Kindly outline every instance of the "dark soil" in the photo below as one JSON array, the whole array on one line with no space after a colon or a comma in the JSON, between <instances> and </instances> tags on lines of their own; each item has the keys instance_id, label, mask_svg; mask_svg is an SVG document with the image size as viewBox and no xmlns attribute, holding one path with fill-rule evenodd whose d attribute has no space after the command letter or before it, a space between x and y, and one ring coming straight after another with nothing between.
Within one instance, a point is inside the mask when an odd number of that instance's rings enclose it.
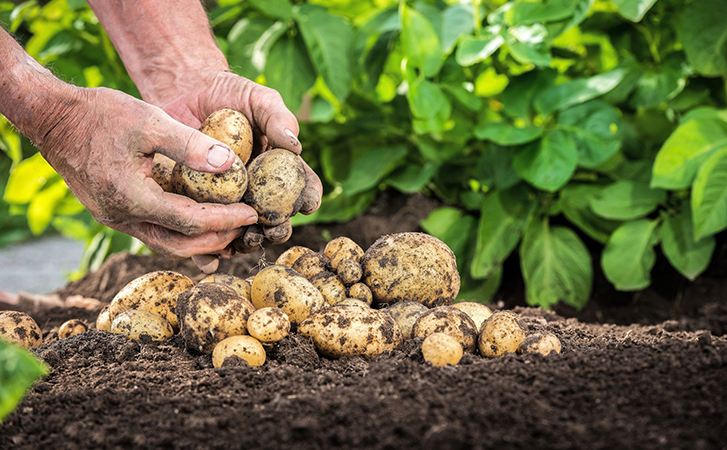
<instances>
[{"instance_id":1,"label":"dark soil","mask_svg":"<svg viewBox=\"0 0 727 450\"><path fill-rule=\"evenodd\" d=\"M266 365L256 368L232 362L221 369L212 369L210 356L189 353L178 335L162 343L130 341L125 337L95 330L59 341L56 330L63 321L77 317L92 325L97 312L74 308L50 308L31 311L44 332L45 345L36 352L53 368L50 376L38 384L0 428L0 449L219 448L321 449L326 448L406 449L411 448L454 449L486 448L621 449L727 449L727 304L721 295L727 291L727 278L720 264L727 262L727 247L721 243L719 255L706 275L690 285L664 267L656 267L654 288L638 294L614 293L603 280L596 280L594 299L580 314L562 307L557 313L517 306L522 303L522 287L508 279L498 297L499 305L514 308L533 331L550 331L560 338L564 349L560 355L511 355L494 361L467 354L457 367L435 368L423 362L418 340L408 341L394 352L366 360L358 358L331 360L318 356L309 341L294 334L269 351ZM327 237L350 236L366 247L382 234L414 229L431 206L415 196L351 222L326 228L306 227L296 231L292 244L304 243L319 251ZM120 255L109 260L100 270L66 287L61 295L80 294L107 302L128 281L151 270L174 269L199 279L199 272L187 262L169 261L157 257ZM260 254L236 257L224 263L222 271L247 277L260 263ZM281 250L266 249L265 260L272 261Z\"/></svg>"}]
</instances>

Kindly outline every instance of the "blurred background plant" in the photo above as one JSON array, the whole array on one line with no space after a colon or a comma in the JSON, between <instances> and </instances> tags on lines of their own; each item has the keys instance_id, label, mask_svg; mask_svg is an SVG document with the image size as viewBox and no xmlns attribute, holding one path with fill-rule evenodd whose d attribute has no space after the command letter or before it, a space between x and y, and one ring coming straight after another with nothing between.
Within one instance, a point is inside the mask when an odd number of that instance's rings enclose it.
<instances>
[{"instance_id":1,"label":"blurred background plant","mask_svg":"<svg viewBox=\"0 0 727 450\"><path fill-rule=\"evenodd\" d=\"M560 301L581 309L590 297L594 270L601 270L618 290L636 290L648 287L657 247L679 273L691 280L705 270L715 249L714 235L727 227L727 113L724 109L727 72L727 3L723 0L513 0L427 1L355 0L222 0L206 2L217 39L234 72L277 89L303 120L300 134L305 158L323 180L325 197L318 213L296 217L293 224L341 222L363 214L379 193L390 188L405 193L423 192L444 202L421 224L426 231L446 241L456 253L463 281L462 298L489 301L499 285L504 261L518 251L529 304L549 307ZM139 242L96 224L30 144L6 123L0 124L0 184L4 185L0 245L53 231L87 242L88 248L80 272L97 267L111 253L124 250L145 251ZM0 1L0 21L21 41L29 53L69 82L88 87L107 86L138 96L107 36L82 0L55 0L45 3Z\"/></svg>"}]
</instances>

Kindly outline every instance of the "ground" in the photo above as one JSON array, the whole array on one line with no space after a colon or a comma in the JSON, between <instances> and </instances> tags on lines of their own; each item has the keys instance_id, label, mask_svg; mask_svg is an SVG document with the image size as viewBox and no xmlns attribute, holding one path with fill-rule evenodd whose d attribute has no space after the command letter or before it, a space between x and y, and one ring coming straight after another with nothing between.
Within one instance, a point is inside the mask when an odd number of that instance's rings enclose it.
<instances>
[{"instance_id":1,"label":"ground","mask_svg":"<svg viewBox=\"0 0 727 450\"><path fill-rule=\"evenodd\" d=\"M561 355L512 355L495 361L468 354L457 367L435 368L423 362L416 340L368 361L358 358L331 360L317 356L309 341L293 335L269 351L268 363L258 369L243 365L212 369L209 356L189 353L178 337L162 343L130 341L122 336L96 331L57 341L57 328L66 319L81 318L92 324L98 310L53 307L31 310L44 332L46 345L37 352L53 368L50 376L38 384L0 428L0 448L34 449L49 446L64 448L243 448L300 449L347 448L396 449L542 448L727 449L727 305L722 295L727 289L724 265L727 245L721 243L720 252L706 275L694 283L686 283L665 267L656 267L654 287L637 295L614 293L603 280L597 280L592 303L581 313L561 306L556 312L522 307L522 287L513 276L498 295L499 306L516 309L533 331L547 330L559 336L564 347ZM80 294L106 301L127 281L150 270L171 268L199 278L190 263L122 255L112 258L101 270L65 287L61 295ZM398 200L350 223L326 228L326 234L351 236L366 246L383 233L413 229L428 207L422 198ZM222 270L244 276L259 263L259 255L233 258ZM298 230L292 242L317 248L323 241L320 226ZM267 249L266 259L271 261L280 250Z\"/></svg>"}]
</instances>

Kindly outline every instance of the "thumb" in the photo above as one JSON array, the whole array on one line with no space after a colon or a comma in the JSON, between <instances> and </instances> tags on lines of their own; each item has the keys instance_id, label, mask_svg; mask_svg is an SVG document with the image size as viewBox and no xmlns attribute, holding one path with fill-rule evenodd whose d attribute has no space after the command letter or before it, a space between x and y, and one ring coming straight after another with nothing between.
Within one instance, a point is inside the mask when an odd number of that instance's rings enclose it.
<instances>
[{"instance_id":1,"label":"thumb","mask_svg":"<svg viewBox=\"0 0 727 450\"><path fill-rule=\"evenodd\" d=\"M173 122L163 137L154 147L155 152L161 153L177 162L197 171L208 172L221 172L229 169L234 161L235 155L230 147L190 127L184 125L169 118Z\"/></svg>"}]
</instances>

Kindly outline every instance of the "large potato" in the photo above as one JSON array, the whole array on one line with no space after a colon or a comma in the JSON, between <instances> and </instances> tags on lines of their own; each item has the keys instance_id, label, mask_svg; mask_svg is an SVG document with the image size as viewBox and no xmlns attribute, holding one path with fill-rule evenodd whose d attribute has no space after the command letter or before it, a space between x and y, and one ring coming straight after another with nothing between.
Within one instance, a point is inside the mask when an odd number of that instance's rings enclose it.
<instances>
[{"instance_id":1,"label":"large potato","mask_svg":"<svg viewBox=\"0 0 727 450\"><path fill-rule=\"evenodd\" d=\"M471 318L464 312L456 308L449 306L441 306L433 309L419 317L415 323L412 330L412 335L414 338L421 337L426 337L434 333L444 333L449 335L456 339L467 353L471 353L475 351L477 336L477 329Z\"/></svg>"},{"instance_id":2,"label":"large potato","mask_svg":"<svg viewBox=\"0 0 727 450\"><path fill-rule=\"evenodd\" d=\"M452 304L452 306L464 312L472 319L476 326L478 331L480 331L485 320L493 314L490 308L483 304L475 302L460 302Z\"/></svg>"},{"instance_id":3,"label":"large potato","mask_svg":"<svg viewBox=\"0 0 727 450\"><path fill-rule=\"evenodd\" d=\"M201 203L216 203L229 204L239 202L242 198L247 188L248 182L247 170L239 157L235 156L235 160L230 168L223 172L213 173L196 171L178 163L173 167L171 181L174 192L183 195Z\"/></svg>"},{"instance_id":4,"label":"large potato","mask_svg":"<svg viewBox=\"0 0 727 450\"><path fill-rule=\"evenodd\" d=\"M266 353L261 343L255 338L251 336L246 336L240 335L238 336L232 336L225 339L218 343L214 348L212 355L213 366L216 368L221 368L225 359L232 356L236 356L244 360L251 366L262 366L266 359Z\"/></svg>"},{"instance_id":5,"label":"large potato","mask_svg":"<svg viewBox=\"0 0 727 450\"><path fill-rule=\"evenodd\" d=\"M397 347L402 341L401 331L391 316L372 309L358 306L341 306L337 305L316 313L301 323L298 330L301 335L311 338L316 348L322 355L332 358L359 356L369 358L386 351L390 351Z\"/></svg>"},{"instance_id":6,"label":"large potato","mask_svg":"<svg viewBox=\"0 0 727 450\"><path fill-rule=\"evenodd\" d=\"M272 265L262 270L255 276L252 286L252 303L258 309L266 307L277 307L287 314L292 325L296 326L313 313L324 308L327 304L322 295L314 285L302 275L287 266L279 265Z\"/></svg>"},{"instance_id":7,"label":"large potato","mask_svg":"<svg viewBox=\"0 0 727 450\"><path fill-rule=\"evenodd\" d=\"M441 241L427 234L409 232L388 235L380 238L366 251L362 259L363 281L370 287L376 303L393 303L406 300L419 302L430 308L452 304L459 291L460 281L453 252Z\"/></svg>"},{"instance_id":8,"label":"large potato","mask_svg":"<svg viewBox=\"0 0 727 450\"><path fill-rule=\"evenodd\" d=\"M525 339L527 330L526 326L519 318L516 314L510 311L495 311L483 324L478 340L478 348L483 356L492 358L497 357L501 357L508 353L516 353Z\"/></svg>"},{"instance_id":9,"label":"large potato","mask_svg":"<svg viewBox=\"0 0 727 450\"><path fill-rule=\"evenodd\" d=\"M17 311L7 311L0 311L0 338L7 341L21 346L27 349L39 347L42 343L42 331L35 321L28 314Z\"/></svg>"},{"instance_id":10,"label":"large potato","mask_svg":"<svg viewBox=\"0 0 727 450\"><path fill-rule=\"evenodd\" d=\"M245 280L234 275L222 273L215 273L207 276L197 283L218 283L226 285L236 290L241 296L251 302L251 284Z\"/></svg>"},{"instance_id":11,"label":"large potato","mask_svg":"<svg viewBox=\"0 0 727 450\"><path fill-rule=\"evenodd\" d=\"M137 340L143 335L149 336L152 340L159 341L167 339L173 336L174 332L169 322L159 315L148 311L134 310L127 310L117 315L111 325L110 330L112 333L123 334L132 339Z\"/></svg>"},{"instance_id":12,"label":"large potato","mask_svg":"<svg viewBox=\"0 0 727 450\"><path fill-rule=\"evenodd\" d=\"M217 283L203 283L197 285L180 295L178 299L177 310L180 323L180 332L188 348L204 353L211 353L217 343L230 336L242 335L247 333L247 320L255 309L251 303L231 287Z\"/></svg>"},{"instance_id":13,"label":"large potato","mask_svg":"<svg viewBox=\"0 0 727 450\"><path fill-rule=\"evenodd\" d=\"M414 324L420 317L429 311L429 309L423 305L419 303L408 301L403 301L394 304L386 309L380 311L390 314L400 327L404 339L407 340L412 338L412 331Z\"/></svg>"},{"instance_id":14,"label":"large potato","mask_svg":"<svg viewBox=\"0 0 727 450\"><path fill-rule=\"evenodd\" d=\"M305 171L304 165L298 156L286 149L273 149L263 153L252 160L248 167L249 183L243 201L257 211L259 224L270 226L275 226L281 224L298 211L303 200L301 194L306 184Z\"/></svg>"},{"instance_id":15,"label":"large potato","mask_svg":"<svg viewBox=\"0 0 727 450\"><path fill-rule=\"evenodd\" d=\"M242 113L232 109L224 108L214 112L207 117L200 127L200 132L217 140L229 146L241 160L243 164L247 163L251 155L253 147L253 132L248 120Z\"/></svg>"},{"instance_id":16,"label":"large potato","mask_svg":"<svg viewBox=\"0 0 727 450\"><path fill-rule=\"evenodd\" d=\"M175 311L178 295L194 286L194 281L179 273L171 271L154 271L141 276L133 280L118 292L108 307L107 315L109 324L122 312L129 310L144 310L160 315L168 321L176 332L179 328L178 321ZM97 328L102 329L99 324L97 319ZM102 326L106 322L101 322Z\"/></svg>"}]
</instances>

